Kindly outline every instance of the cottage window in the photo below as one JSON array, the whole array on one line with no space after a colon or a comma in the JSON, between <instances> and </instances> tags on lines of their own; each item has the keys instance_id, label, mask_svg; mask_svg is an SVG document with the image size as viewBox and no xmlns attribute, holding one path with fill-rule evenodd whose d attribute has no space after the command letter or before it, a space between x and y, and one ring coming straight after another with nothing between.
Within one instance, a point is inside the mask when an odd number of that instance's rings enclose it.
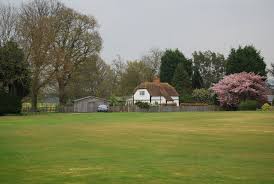
<instances>
[{"instance_id":1,"label":"cottage window","mask_svg":"<svg viewBox=\"0 0 274 184\"><path fill-rule=\"evenodd\" d=\"M145 91L141 91L139 92L140 96L144 96L145 95Z\"/></svg>"}]
</instances>

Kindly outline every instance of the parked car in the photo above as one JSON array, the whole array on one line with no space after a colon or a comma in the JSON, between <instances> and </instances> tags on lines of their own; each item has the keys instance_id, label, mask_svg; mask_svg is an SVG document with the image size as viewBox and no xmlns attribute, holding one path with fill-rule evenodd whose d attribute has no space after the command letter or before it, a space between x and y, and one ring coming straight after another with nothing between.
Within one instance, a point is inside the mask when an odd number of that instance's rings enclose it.
<instances>
[{"instance_id":1,"label":"parked car","mask_svg":"<svg viewBox=\"0 0 274 184\"><path fill-rule=\"evenodd\" d=\"M97 109L97 112L108 112L108 106L106 105L99 105Z\"/></svg>"}]
</instances>

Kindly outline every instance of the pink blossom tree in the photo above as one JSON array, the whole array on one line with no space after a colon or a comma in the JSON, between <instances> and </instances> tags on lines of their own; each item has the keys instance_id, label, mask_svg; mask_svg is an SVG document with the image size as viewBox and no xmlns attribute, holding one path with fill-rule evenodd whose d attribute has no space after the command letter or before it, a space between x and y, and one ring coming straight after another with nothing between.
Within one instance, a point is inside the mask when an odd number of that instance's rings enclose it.
<instances>
[{"instance_id":1,"label":"pink blossom tree","mask_svg":"<svg viewBox=\"0 0 274 184\"><path fill-rule=\"evenodd\" d=\"M241 101L250 100L256 100L261 103L262 103L266 102L267 98L266 93L267 91L266 84L263 77L262 76L251 73L241 72L243 73L238 73L226 76L220 81L211 88L217 96L221 106L225 107L226 108L237 108L237 107Z\"/></svg>"}]
</instances>

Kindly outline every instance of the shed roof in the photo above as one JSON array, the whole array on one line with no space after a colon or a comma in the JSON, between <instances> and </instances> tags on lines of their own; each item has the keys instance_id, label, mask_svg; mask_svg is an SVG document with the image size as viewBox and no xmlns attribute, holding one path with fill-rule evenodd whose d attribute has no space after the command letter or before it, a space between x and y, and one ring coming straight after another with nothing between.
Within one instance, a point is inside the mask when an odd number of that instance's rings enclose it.
<instances>
[{"instance_id":1,"label":"shed roof","mask_svg":"<svg viewBox=\"0 0 274 184\"><path fill-rule=\"evenodd\" d=\"M74 102L76 102L88 99L96 99L104 101L109 101L106 99L93 96L86 96L88 97L84 97L79 99L74 100Z\"/></svg>"}]
</instances>

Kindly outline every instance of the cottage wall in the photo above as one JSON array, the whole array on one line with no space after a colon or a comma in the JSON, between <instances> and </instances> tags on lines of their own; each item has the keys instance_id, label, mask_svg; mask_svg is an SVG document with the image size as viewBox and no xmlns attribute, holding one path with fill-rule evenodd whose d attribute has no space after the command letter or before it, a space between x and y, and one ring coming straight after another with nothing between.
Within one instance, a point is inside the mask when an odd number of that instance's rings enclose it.
<instances>
[{"instance_id":1,"label":"cottage wall","mask_svg":"<svg viewBox=\"0 0 274 184\"><path fill-rule=\"evenodd\" d=\"M139 89L135 92L134 97L134 103L136 103L138 101L146 102L150 103L150 96L149 92L145 89ZM141 95L140 92L144 92L144 95Z\"/></svg>"},{"instance_id":2,"label":"cottage wall","mask_svg":"<svg viewBox=\"0 0 274 184\"><path fill-rule=\"evenodd\" d=\"M176 103L177 106L179 106L179 97L173 96L174 97L170 97L175 101L171 102L172 101L166 101L165 97L161 96L152 96L151 98L151 102L150 100L150 96L149 92L145 89L139 89L135 92L134 97L134 103L139 102L137 101L145 102L153 104L167 104ZM144 95L141 95L140 92L144 92ZM133 102L133 99L132 100Z\"/></svg>"},{"instance_id":3,"label":"cottage wall","mask_svg":"<svg viewBox=\"0 0 274 184\"><path fill-rule=\"evenodd\" d=\"M166 100L165 97L161 96L153 96L152 99L152 104L166 104Z\"/></svg>"},{"instance_id":4,"label":"cottage wall","mask_svg":"<svg viewBox=\"0 0 274 184\"><path fill-rule=\"evenodd\" d=\"M177 96L174 96L170 97L174 100L174 104L175 102L178 107L180 105L179 101L179 97Z\"/></svg>"}]
</instances>

